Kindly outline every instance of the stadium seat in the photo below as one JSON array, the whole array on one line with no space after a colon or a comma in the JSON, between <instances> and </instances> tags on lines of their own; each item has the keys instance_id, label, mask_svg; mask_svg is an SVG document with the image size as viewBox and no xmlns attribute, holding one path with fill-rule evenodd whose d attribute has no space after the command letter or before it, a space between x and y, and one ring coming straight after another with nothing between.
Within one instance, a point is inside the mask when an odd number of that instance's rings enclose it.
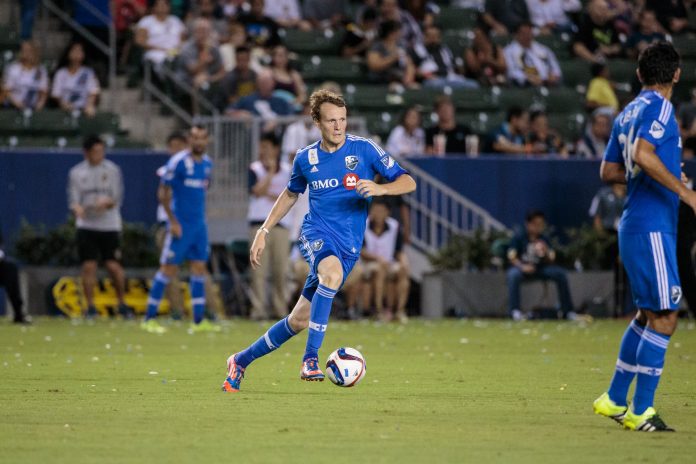
<instances>
[{"instance_id":1,"label":"stadium seat","mask_svg":"<svg viewBox=\"0 0 696 464\"><path fill-rule=\"evenodd\" d=\"M442 39L443 43L449 47L456 58L459 57L463 57L464 52L471 44L471 39L466 31L454 29L452 30L447 30L443 31Z\"/></svg>"},{"instance_id":2,"label":"stadium seat","mask_svg":"<svg viewBox=\"0 0 696 464\"><path fill-rule=\"evenodd\" d=\"M30 123L28 130L35 134L58 135L73 135L78 133L78 120L73 119L71 115L63 110L55 109L49 109L36 112L31 116Z\"/></svg>"},{"instance_id":3,"label":"stadium seat","mask_svg":"<svg viewBox=\"0 0 696 464\"><path fill-rule=\"evenodd\" d=\"M462 112L457 114L456 119L458 123L468 126L472 130L481 136L486 137L505 121L505 112L475 112L471 113L467 112Z\"/></svg>"},{"instance_id":4,"label":"stadium seat","mask_svg":"<svg viewBox=\"0 0 696 464\"><path fill-rule=\"evenodd\" d=\"M451 98L457 110L474 111L490 111L495 110L499 107L497 102L489 89L481 88L483 89L456 89L452 91Z\"/></svg>"},{"instance_id":5,"label":"stadium seat","mask_svg":"<svg viewBox=\"0 0 696 464\"><path fill-rule=\"evenodd\" d=\"M540 94L543 100L545 108L548 113L557 113L580 112L584 111L584 105L585 99L584 95L576 91L575 89L566 87L557 87L540 90Z\"/></svg>"},{"instance_id":6,"label":"stadium seat","mask_svg":"<svg viewBox=\"0 0 696 464\"><path fill-rule=\"evenodd\" d=\"M522 88L514 87L508 88L502 87L493 90L493 100L498 103L499 107L504 110L513 105L520 106L524 108L528 108L535 104L539 103L541 98L536 88Z\"/></svg>"},{"instance_id":7,"label":"stadium seat","mask_svg":"<svg viewBox=\"0 0 696 464\"><path fill-rule=\"evenodd\" d=\"M557 59L560 60L570 59L572 56L570 48L570 40L569 36L560 36L556 34L545 36L538 36L534 39L540 43L550 48L554 53Z\"/></svg>"},{"instance_id":8,"label":"stadium seat","mask_svg":"<svg viewBox=\"0 0 696 464\"><path fill-rule=\"evenodd\" d=\"M374 111L370 112L364 112L354 115L357 116L362 116L365 118L369 134L374 134L380 136L385 142L390 132L398 123L398 115L385 111L378 112Z\"/></svg>"},{"instance_id":9,"label":"stadium seat","mask_svg":"<svg viewBox=\"0 0 696 464\"><path fill-rule=\"evenodd\" d=\"M360 81L364 79L364 74L360 64L351 60L333 56L327 56L313 55L310 57L302 57L302 74L305 81L311 81L315 82L320 81L333 80L342 83L347 83Z\"/></svg>"},{"instance_id":10,"label":"stadium seat","mask_svg":"<svg viewBox=\"0 0 696 464\"><path fill-rule=\"evenodd\" d=\"M382 110L388 108L398 110L403 106L403 97L400 95L390 94L387 85L359 85L347 84L344 89L344 97L350 109L355 111L368 110Z\"/></svg>"},{"instance_id":11,"label":"stadium seat","mask_svg":"<svg viewBox=\"0 0 696 464\"><path fill-rule=\"evenodd\" d=\"M109 112L99 112L93 117L81 117L79 124L80 132L85 135L90 134L118 134L120 131L120 119L117 114Z\"/></svg>"},{"instance_id":12,"label":"stadium seat","mask_svg":"<svg viewBox=\"0 0 696 464\"><path fill-rule=\"evenodd\" d=\"M636 72L637 66L635 60L625 60L613 59L608 61L609 71L610 69L611 78L614 82L631 84L633 81L637 79Z\"/></svg>"},{"instance_id":13,"label":"stadium seat","mask_svg":"<svg viewBox=\"0 0 696 464\"><path fill-rule=\"evenodd\" d=\"M468 9L453 7L443 7L436 19L436 24L443 30L453 29L462 30L469 30L474 28L478 22L479 11L475 9Z\"/></svg>"},{"instance_id":14,"label":"stadium seat","mask_svg":"<svg viewBox=\"0 0 696 464\"><path fill-rule=\"evenodd\" d=\"M566 85L574 87L579 86L587 86L592 76L591 75L590 66L586 61L575 58L570 60L565 60L559 61L563 76L563 80Z\"/></svg>"},{"instance_id":15,"label":"stadium seat","mask_svg":"<svg viewBox=\"0 0 696 464\"><path fill-rule=\"evenodd\" d=\"M283 39L289 50L302 54L320 54L331 55L339 53L344 34L342 30L336 31L330 29L320 30L304 31L297 29L280 29L279 34Z\"/></svg>"},{"instance_id":16,"label":"stadium seat","mask_svg":"<svg viewBox=\"0 0 696 464\"><path fill-rule=\"evenodd\" d=\"M15 29L8 26L0 25L0 50L4 51L7 50L18 50L21 42L19 35Z\"/></svg>"},{"instance_id":17,"label":"stadium seat","mask_svg":"<svg viewBox=\"0 0 696 464\"><path fill-rule=\"evenodd\" d=\"M25 129L25 122L22 114L18 111L11 109L0 110L0 133L10 136Z\"/></svg>"},{"instance_id":18,"label":"stadium seat","mask_svg":"<svg viewBox=\"0 0 696 464\"><path fill-rule=\"evenodd\" d=\"M549 117L549 125L560 133L560 134L565 141L573 142L579 139L582 133L585 121L585 115L582 113L571 113L569 114L551 114Z\"/></svg>"}]
</instances>

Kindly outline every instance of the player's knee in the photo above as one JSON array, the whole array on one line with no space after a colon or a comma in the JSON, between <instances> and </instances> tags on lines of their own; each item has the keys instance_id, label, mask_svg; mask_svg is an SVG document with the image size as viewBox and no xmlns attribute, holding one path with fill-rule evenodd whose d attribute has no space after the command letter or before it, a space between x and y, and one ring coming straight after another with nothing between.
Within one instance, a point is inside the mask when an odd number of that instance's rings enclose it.
<instances>
[{"instance_id":1,"label":"player's knee","mask_svg":"<svg viewBox=\"0 0 696 464\"><path fill-rule=\"evenodd\" d=\"M326 287L333 289L338 289L342 282L343 278L343 274L341 270L329 270L329 271L319 275L320 284Z\"/></svg>"}]
</instances>

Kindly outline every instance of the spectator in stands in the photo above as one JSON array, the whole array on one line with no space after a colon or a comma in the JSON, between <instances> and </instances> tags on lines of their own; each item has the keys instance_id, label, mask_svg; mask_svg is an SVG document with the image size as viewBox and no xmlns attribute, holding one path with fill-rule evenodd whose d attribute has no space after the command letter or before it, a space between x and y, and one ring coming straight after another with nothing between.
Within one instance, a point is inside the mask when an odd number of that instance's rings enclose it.
<instances>
[{"instance_id":1,"label":"spectator in stands","mask_svg":"<svg viewBox=\"0 0 696 464\"><path fill-rule=\"evenodd\" d=\"M527 7L530 16L530 20L534 27L536 35L549 35L555 33L574 32L575 26L566 13L567 5L567 0L526 0Z\"/></svg>"},{"instance_id":2,"label":"spectator in stands","mask_svg":"<svg viewBox=\"0 0 696 464\"><path fill-rule=\"evenodd\" d=\"M32 41L25 41L21 43L17 61L13 62L5 69L2 88L6 95L6 103L17 109L39 111L45 106L49 88L49 81L48 74L45 68L40 62L40 57L37 45Z\"/></svg>"},{"instance_id":3,"label":"spectator in stands","mask_svg":"<svg viewBox=\"0 0 696 464\"><path fill-rule=\"evenodd\" d=\"M272 73L275 85L275 95L285 98L292 104L298 108L301 108L303 103L307 98L306 86L302 77L298 71L291 68L288 54L288 50L285 45L279 44L272 48L270 69Z\"/></svg>"},{"instance_id":4,"label":"spectator in stands","mask_svg":"<svg viewBox=\"0 0 696 464\"><path fill-rule=\"evenodd\" d=\"M131 28L135 24L147 13L147 0L115 0L114 5L114 25L116 30L117 40L117 48L119 55L119 67L123 68L127 66L129 62L130 54L133 44L134 38Z\"/></svg>"},{"instance_id":5,"label":"spectator in stands","mask_svg":"<svg viewBox=\"0 0 696 464\"><path fill-rule=\"evenodd\" d=\"M226 75L222 83L223 91L226 97L227 106L236 104L239 99L253 94L256 90L257 73L251 67L251 52L249 48L245 46L240 46L235 49L235 60L236 64L235 68Z\"/></svg>"},{"instance_id":6,"label":"spectator in stands","mask_svg":"<svg viewBox=\"0 0 696 464\"><path fill-rule=\"evenodd\" d=\"M273 0L265 3L264 14L277 22L280 27L287 28L299 28L303 30L310 30L311 26L309 22L303 20L301 13L300 4L298 0Z\"/></svg>"},{"instance_id":7,"label":"spectator in stands","mask_svg":"<svg viewBox=\"0 0 696 464\"><path fill-rule=\"evenodd\" d=\"M640 12L637 29L630 35L625 45L628 55L632 58L637 58L640 52L653 42L665 40L665 36L653 10L644 9Z\"/></svg>"},{"instance_id":8,"label":"spectator in stands","mask_svg":"<svg viewBox=\"0 0 696 464\"><path fill-rule=\"evenodd\" d=\"M527 138L529 146L529 153L534 154L558 154L565 157L568 153L562 139L558 133L549 127L547 114L543 111L539 110L531 111L529 118L530 130Z\"/></svg>"},{"instance_id":9,"label":"spectator in stands","mask_svg":"<svg viewBox=\"0 0 696 464\"><path fill-rule=\"evenodd\" d=\"M380 8L381 22L393 21L401 25L401 33L399 43L404 49L408 49L423 43L423 35L419 24L409 12L400 8L397 0L381 0Z\"/></svg>"},{"instance_id":10,"label":"spectator in stands","mask_svg":"<svg viewBox=\"0 0 696 464\"><path fill-rule=\"evenodd\" d=\"M380 199L372 202L367 222L364 244L360 256L364 263L363 277L367 280L365 293L372 293L377 314L382 321L389 322L395 315L399 322L405 323L408 319L405 310L410 288L409 264L403 249L398 221L388 216L390 212L386 203Z\"/></svg>"},{"instance_id":11,"label":"spectator in stands","mask_svg":"<svg viewBox=\"0 0 696 464\"><path fill-rule=\"evenodd\" d=\"M236 18L248 5L247 0L221 0L221 5L222 11L224 16L230 20Z\"/></svg>"},{"instance_id":12,"label":"spectator in stands","mask_svg":"<svg viewBox=\"0 0 696 464\"><path fill-rule=\"evenodd\" d=\"M240 99L230 108L228 108L228 113L234 116L256 116L268 120L272 120L279 116L285 116L293 114L294 110L288 101L282 98L273 95L275 84L271 71L264 70L258 74L256 80L256 92L253 93Z\"/></svg>"},{"instance_id":13,"label":"spectator in stands","mask_svg":"<svg viewBox=\"0 0 696 464\"><path fill-rule=\"evenodd\" d=\"M342 28L348 19L347 12L348 3L347 0L304 0L303 11L303 16L305 20L309 22L312 28L319 29Z\"/></svg>"},{"instance_id":14,"label":"spectator in stands","mask_svg":"<svg viewBox=\"0 0 696 464\"><path fill-rule=\"evenodd\" d=\"M603 157L609 138L611 132L613 119L615 112L612 108L606 107L601 107L594 110L592 114L589 122L586 126L584 133L576 148L576 155L581 157L598 159Z\"/></svg>"},{"instance_id":15,"label":"spectator in stands","mask_svg":"<svg viewBox=\"0 0 696 464\"><path fill-rule=\"evenodd\" d=\"M647 0L645 4L645 8L656 13L657 19L665 30L672 34L680 34L688 31L689 27L688 14L683 0Z\"/></svg>"},{"instance_id":16,"label":"spectator in stands","mask_svg":"<svg viewBox=\"0 0 696 464\"><path fill-rule=\"evenodd\" d=\"M90 68L83 65L85 53L82 43L77 42L70 45L63 63L54 76L51 95L57 102L59 107L65 111L82 113L90 117L95 115L97 99L100 92L100 86L94 71Z\"/></svg>"},{"instance_id":17,"label":"spectator in stands","mask_svg":"<svg viewBox=\"0 0 696 464\"><path fill-rule=\"evenodd\" d=\"M184 20L189 17L191 10L191 4L193 0L171 0L170 7L171 5L171 13L183 21ZM155 0L148 0L151 5ZM242 2L242 0L231 0L233 1Z\"/></svg>"},{"instance_id":18,"label":"spectator in stands","mask_svg":"<svg viewBox=\"0 0 696 464\"><path fill-rule=\"evenodd\" d=\"M248 38L245 27L242 24L235 20L230 20L228 24L227 41L219 46L219 51L223 62L223 66L228 73L236 67L236 50L240 47L248 47Z\"/></svg>"},{"instance_id":19,"label":"spectator in stands","mask_svg":"<svg viewBox=\"0 0 696 464\"><path fill-rule=\"evenodd\" d=\"M425 0L402 0L400 3L405 11L409 13L414 18L416 22L424 28L435 24L437 18L441 11L440 6L435 1Z\"/></svg>"},{"instance_id":20,"label":"spectator in stands","mask_svg":"<svg viewBox=\"0 0 696 464\"><path fill-rule=\"evenodd\" d=\"M551 280L556 284L560 301L560 310L565 318L571 320L577 319L571 297L565 270L554 264L556 256L555 252L551 247L550 240L544 234L546 225L544 213L535 209L526 214L525 229L514 235L507 252L507 256L510 263L510 267L507 272L507 279L509 295L509 308L512 319L517 321L525 319L526 315L521 311L520 298L520 287L523 281L544 280Z\"/></svg>"},{"instance_id":21,"label":"spectator in stands","mask_svg":"<svg viewBox=\"0 0 696 464\"><path fill-rule=\"evenodd\" d=\"M265 48L269 48L281 42L278 33L278 24L271 18L264 14L265 0L250 0L250 7L249 11L244 11L238 15L237 20L245 26L249 38L253 45Z\"/></svg>"},{"instance_id":22,"label":"spectator in stands","mask_svg":"<svg viewBox=\"0 0 696 464\"><path fill-rule=\"evenodd\" d=\"M20 23L20 39L23 41L32 39L32 34L36 12L39 6L40 0L20 0L20 14L21 18Z\"/></svg>"},{"instance_id":23,"label":"spectator in stands","mask_svg":"<svg viewBox=\"0 0 696 464\"><path fill-rule=\"evenodd\" d=\"M377 11L373 8L367 8L363 10L358 22L352 22L347 25L341 48L341 55L348 58L357 57L365 57L366 52L371 48L378 35L378 30Z\"/></svg>"},{"instance_id":24,"label":"spectator in stands","mask_svg":"<svg viewBox=\"0 0 696 464\"><path fill-rule=\"evenodd\" d=\"M250 317L255 320L267 319L271 316L282 319L287 313L287 297L285 293L286 280L285 275L288 266L289 250L289 228L291 224L291 215L286 215L266 236L266 249L262 256L260 267L251 270L252 292L252 306ZM251 164L249 170L249 190L250 194L248 216L251 240L263 224L278 196L286 187L290 179L291 166L282 160L279 141L272 133L265 133L261 138L259 145L259 159ZM266 302L266 276L271 274L272 288L271 307L273 314L268 313L269 306Z\"/></svg>"},{"instance_id":25,"label":"spectator in stands","mask_svg":"<svg viewBox=\"0 0 696 464\"><path fill-rule=\"evenodd\" d=\"M197 89L206 89L220 81L225 76L225 72L219 51L212 38L212 23L206 18L197 18L193 23L193 35L182 47L177 60L178 74L183 80Z\"/></svg>"},{"instance_id":26,"label":"spectator in stands","mask_svg":"<svg viewBox=\"0 0 696 464\"><path fill-rule=\"evenodd\" d=\"M408 87L412 87L416 86L414 65L406 50L399 45L401 34L401 26L397 23L393 21L387 21L380 24L379 40L370 49L367 54L368 79L373 82L378 83L382 83L399 84Z\"/></svg>"},{"instance_id":27,"label":"spectator in stands","mask_svg":"<svg viewBox=\"0 0 696 464\"><path fill-rule=\"evenodd\" d=\"M285 130L282 140L282 156L291 163L298 149L305 147L321 138L321 134L318 128L312 121L309 102L305 101L302 107L302 114L304 117L289 125ZM299 203L302 196L300 196Z\"/></svg>"},{"instance_id":28,"label":"spectator in stands","mask_svg":"<svg viewBox=\"0 0 696 464\"><path fill-rule=\"evenodd\" d=\"M467 137L474 135L469 127L457 123L455 116L455 108L451 99L445 95L441 95L435 100L434 110L437 116L437 123L426 130L425 135L426 153L432 155L457 154L467 154Z\"/></svg>"},{"instance_id":29,"label":"spectator in stands","mask_svg":"<svg viewBox=\"0 0 696 464\"><path fill-rule=\"evenodd\" d=\"M144 60L151 63L156 71L164 65L165 61L173 59L178 54L186 33L186 28L183 22L177 17L170 14L170 0L155 0L152 7L151 14L146 16L139 21L136 27L136 43L145 50Z\"/></svg>"},{"instance_id":30,"label":"spectator in stands","mask_svg":"<svg viewBox=\"0 0 696 464\"><path fill-rule=\"evenodd\" d=\"M529 122L529 115L527 111L518 106L512 106L508 109L506 120L491 136L492 144L492 150L497 153L508 154L523 154L528 153L529 147L526 138L528 132Z\"/></svg>"},{"instance_id":31,"label":"spectator in stands","mask_svg":"<svg viewBox=\"0 0 696 464\"><path fill-rule=\"evenodd\" d=\"M24 312L24 304L20 290L20 284L18 266L10 257L6 255L3 246L3 237L0 229L0 287L3 287L12 306L13 312L13 322L16 324L26 324L30 323L30 319Z\"/></svg>"},{"instance_id":32,"label":"spectator in stands","mask_svg":"<svg viewBox=\"0 0 696 464\"><path fill-rule=\"evenodd\" d=\"M454 55L447 45L443 45L440 29L433 25L425 28L424 33L424 42L421 44L416 44L410 51L410 56L416 68L416 74L426 87L431 87L440 88L448 86L454 88L478 88L479 86L476 81L468 79L456 73L456 67Z\"/></svg>"},{"instance_id":33,"label":"spectator in stands","mask_svg":"<svg viewBox=\"0 0 696 464\"><path fill-rule=\"evenodd\" d=\"M575 36L573 44L573 51L579 57L589 62L599 63L604 62L609 58L621 56L623 52L618 33L614 28L612 23L613 15L608 5L606 0L590 0L585 13L581 20L578 32Z\"/></svg>"},{"instance_id":34,"label":"spectator in stands","mask_svg":"<svg viewBox=\"0 0 696 464\"><path fill-rule=\"evenodd\" d=\"M557 58L551 49L534 40L531 23L522 22L515 32L514 39L504 50L508 78L510 82L520 86L554 86L561 83L561 71Z\"/></svg>"},{"instance_id":35,"label":"spectator in stands","mask_svg":"<svg viewBox=\"0 0 696 464\"><path fill-rule=\"evenodd\" d=\"M530 17L526 2L519 0L486 0L485 7L482 17L483 22L494 35L501 36L506 36L517 29L520 24L530 22Z\"/></svg>"},{"instance_id":36,"label":"spectator in stands","mask_svg":"<svg viewBox=\"0 0 696 464\"><path fill-rule=\"evenodd\" d=\"M471 47L467 48L464 53L465 67L465 77L479 82L485 85L504 85L507 79L506 74L507 69L504 52L501 46L494 43L486 32L481 26L474 29L474 35Z\"/></svg>"},{"instance_id":37,"label":"spectator in stands","mask_svg":"<svg viewBox=\"0 0 696 464\"><path fill-rule=\"evenodd\" d=\"M97 282L97 265L101 258L112 279L119 303L119 312L126 316L132 316L132 310L124 303L125 285L124 271L120 263L120 235L122 228L120 209L123 198L123 178L118 166L105 158L105 144L98 136L88 136L83 144L84 161L73 167L70 171L68 179L68 205L76 219L78 252L82 264L81 275L84 295L87 305L84 314L88 316L97 315L94 305L93 290Z\"/></svg>"},{"instance_id":38,"label":"spectator in stands","mask_svg":"<svg viewBox=\"0 0 696 464\"><path fill-rule=\"evenodd\" d=\"M418 106L411 106L405 110L398 125L391 131L386 144L386 149L389 154L395 157L405 157L415 155L422 155L426 153L425 148L425 132L422 127L422 119Z\"/></svg>"},{"instance_id":39,"label":"spectator in stands","mask_svg":"<svg viewBox=\"0 0 696 464\"><path fill-rule=\"evenodd\" d=\"M210 24L210 28L208 40L214 45L217 45L225 40L228 29L227 22L224 18L224 15L221 7L216 0L198 0L193 12L192 17L188 23L188 31L189 35L193 35L196 24L196 20L201 19L207 20Z\"/></svg>"},{"instance_id":40,"label":"spectator in stands","mask_svg":"<svg viewBox=\"0 0 696 464\"><path fill-rule=\"evenodd\" d=\"M587 109L592 110L599 107L610 107L617 113L619 109L619 102L614 89L614 84L611 80L609 67L604 63L593 63L591 70L593 77L589 83L586 95L586 105Z\"/></svg>"}]
</instances>

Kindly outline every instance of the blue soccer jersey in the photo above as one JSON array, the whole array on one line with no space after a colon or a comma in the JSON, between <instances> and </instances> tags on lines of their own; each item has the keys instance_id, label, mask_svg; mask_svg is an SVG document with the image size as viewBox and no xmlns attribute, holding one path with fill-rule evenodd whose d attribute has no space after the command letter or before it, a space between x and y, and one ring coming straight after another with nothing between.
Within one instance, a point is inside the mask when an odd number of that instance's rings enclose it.
<instances>
[{"instance_id":1,"label":"blue soccer jersey","mask_svg":"<svg viewBox=\"0 0 696 464\"><path fill-rule=\"evenodd\" d=\"M357 258L362 247L369 204L371 200L361 197L356 190L356 184L361 179L373 180L377 173L390 182L406 172L399 164L372 140L348 134L343 146L335 152L331 153L322 150L318 141L298 151L294 161L291 178L287 188L294 193L302 193L309 188L309 212L305 217L302 228L303 236L313 236L318 231L329 236L344 256Z\"/></svg>"},{"instance_id":2,"label":"blue soccer jersey","mask_svg":"<svg viewBox=\"0 0 696 464\"><path fill-rule=\"evenodd\" d=\"M172 209L178 221L187 224L199 224L205 222L206 203L205 202L206 194L210 181L212 162L206 154L200 162L196 162L189 150L185 150L172 157L166 166L166 170L162 178L162 183L171 187L172 191Z\"/></svg>"},{"instance_id":3,"label":"blue soccer jersey","mask_svg":"<svg viewBox=\"0 0 696 464\"><path fill-rule=\"evenodd\" d=\"M624 164L628 187L627 199L621 220L619 230L628 233L646 233L659 231L672 234L676 233L679 200L677 195L643 172L634 160L635 150L638 138L642 138L652 144L658 157L670 172L679 179L681 172L681 139L672 104L655 91L645 89L615 119L611 135L604 156L605 161Z\"/></svg>"}]
</instances>

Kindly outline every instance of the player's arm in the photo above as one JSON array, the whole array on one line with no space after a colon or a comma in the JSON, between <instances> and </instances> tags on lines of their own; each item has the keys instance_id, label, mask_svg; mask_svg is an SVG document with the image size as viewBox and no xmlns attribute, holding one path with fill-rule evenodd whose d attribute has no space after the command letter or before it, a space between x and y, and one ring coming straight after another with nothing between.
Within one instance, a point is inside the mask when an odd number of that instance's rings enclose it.
<instances>
[{"instance_id":1,"label":"player's arm","mask_svg":"<svg viewBox=\"0 0 696 464\"><path fill-rule=\"evenodd\" d=\"M617 183L626 184L626 172L623 163L612 162L603 160L600 167L600 177L602 181L609 183Z\"/></svg>"},{"instance_id":2,"label":"player's arm","mask_svg":"<svg viewBox=\"0 0 696 464\"><path fill-rule=\"evenodd\" d=\"M262 225L257 231L250 250L250 262L255 269L260 265L260 258L265 246L265 239L270 230L286 215L297 201L299 194L290 190L286 187L278 197L266 219Z\"/></svg>"},{"instance_id":3,"label":"player's arm","mask_svg":"<svg viewBox=\"0 0 696 464\"><path fill-rule=\"evenodd\" d=\"M174 214L171 207L173 194L171 186L164 183L160 183L157 194L159 203L161 204L167 216L169 224L169 229L173 236L177 237L181 237L182 233L181 225Z\"/></svg>"},{"instance_id":4,"label":"player's arm","mask_svg":"<svg viewBox=\"0 0 696 464\"><path fill-rule=\"evenodd\" d=\"M385 184L377 184L371 180L363 179L359 180L356 187L357 192L363 197L368 198L373 196L398 195L409 193L416 189L416 182L409 174L403 173L393 181Z\"/></svg>"}]
</instances>

